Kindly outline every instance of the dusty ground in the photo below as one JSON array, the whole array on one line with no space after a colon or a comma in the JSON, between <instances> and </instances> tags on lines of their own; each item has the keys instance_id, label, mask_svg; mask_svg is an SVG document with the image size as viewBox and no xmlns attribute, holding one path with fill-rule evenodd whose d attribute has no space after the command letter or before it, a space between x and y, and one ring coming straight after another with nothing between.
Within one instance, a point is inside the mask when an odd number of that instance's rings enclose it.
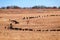
<instances>
[{"instance_id":1,"label":"dusty ground","mask_svg":"<svg viewBox=\"0 0 60 40\"><path fill-rule=\"evenodd\" d=\"M3 40L60 40L60 31L50 31L51 29L55 29L56 30L60 28L60 9L0 9L0 39ZM30 28L34 30L34 31L25 31L15 30L5 29L5 26L7 29L10 25L8 24L12 23L13 24L13 27L16 28L24 28L22 29L28 28L29 29ZM19 22L19 24L16 24L11 22L11 20L15 20ZM41 31L36 31L37 30L43 30ZM47 31L42 31L44 30L49 30ZM35 18L30 18L30 17L34 17Z\"/></svg>"}]
</instances>

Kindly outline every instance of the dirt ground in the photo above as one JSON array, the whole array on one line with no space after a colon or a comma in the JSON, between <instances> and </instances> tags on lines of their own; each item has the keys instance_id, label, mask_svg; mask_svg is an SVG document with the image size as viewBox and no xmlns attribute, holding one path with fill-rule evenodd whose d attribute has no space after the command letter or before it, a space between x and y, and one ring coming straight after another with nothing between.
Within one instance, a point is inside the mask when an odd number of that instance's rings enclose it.
<instances>
[{"instance_id":1,"label":"dirt ground","mask_svg":"<svg viewBox=\"0 0 60 40\"><path fill-rule=\"evenodd\" d=\"M60 9L0 9L0 40L60 40ZM15 29L17 30L13 29L15 30L11 29L7 29L9 28L11 23L12 23L14 29L15 28L22 28L22 30L19 30ZM18 22L20 23L16 24L13 22L11 21L13 20ZM26 29L27 29L27 30L26 31ZM30 29L32 30L29 30Z\"/></svg>"}]
</instances>

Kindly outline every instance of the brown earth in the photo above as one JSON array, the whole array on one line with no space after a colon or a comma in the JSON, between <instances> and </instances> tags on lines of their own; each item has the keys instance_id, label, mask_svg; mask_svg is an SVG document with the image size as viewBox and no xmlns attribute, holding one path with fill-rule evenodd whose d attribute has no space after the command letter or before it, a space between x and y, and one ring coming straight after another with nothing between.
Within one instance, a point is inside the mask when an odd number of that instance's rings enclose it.
<instances>
[{"instance_id":1,"label":"brown earth","mask_svg":"<svg viewBox=\"0 0 60 40\"><path fill-rule=\"evenodd\" d=\"M0 9L0 39L3 40L60 40L60 31L51 31L49 30L55 29L55 30L60 29L60 9ZM28 31L24 30L26 31L22 30L21 31L19 30L12 30L8 29L10 25L11 22L12 24L14 29L15 28L20 28L27 29L25 28L29 29L33 29L33 31ZM15 20L19 22L19 24L15 24L13 21L12 23L11 20ZM41 31L35 31L37 30L43 30ZM48 30L49 31L42 31L44 30ZM6 26L6 30L5 28Z\"/></svg>"}]
</instances>

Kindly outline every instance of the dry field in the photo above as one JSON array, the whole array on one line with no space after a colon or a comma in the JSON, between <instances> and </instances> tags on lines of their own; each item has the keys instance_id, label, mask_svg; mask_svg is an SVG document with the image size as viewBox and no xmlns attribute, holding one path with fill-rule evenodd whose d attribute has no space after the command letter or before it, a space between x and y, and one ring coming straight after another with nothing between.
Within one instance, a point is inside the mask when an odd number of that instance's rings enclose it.
<instances>
[{"instance_id":1,"label":"dry field","mask_svg":"<svg viewBox=\"0 0 60 40\"><path fill-rule=\"evenodd\" d=\"M0 40L60 40L60 9L0 9ZM13 28L12 29L9 29L10 25L12 23ZM17 24L15 22L12 22L12 19L13 21L17 21L18 23ZM16 29L13 29L13 28L16 28ZM19 29L19 28L22 28L22 29ZM18 29L17 28L18 28Z\"/></svg>"}]
</instances>

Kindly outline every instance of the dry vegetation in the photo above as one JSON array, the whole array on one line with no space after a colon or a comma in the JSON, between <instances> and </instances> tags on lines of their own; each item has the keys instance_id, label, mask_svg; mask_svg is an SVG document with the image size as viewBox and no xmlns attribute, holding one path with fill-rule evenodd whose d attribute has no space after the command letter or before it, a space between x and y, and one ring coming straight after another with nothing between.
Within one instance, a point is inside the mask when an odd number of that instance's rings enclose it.
<instances>
[{"instance_id":1,"label":"dry vegetation","mask_svg":"<svg viewBox=\"0 0 60 40\"><path fill-rule=\"evenodd\" d=\"M60 40L60 9L0 9L0 38L1 40ZM12 26L13 28L9 28L11 26L10 24L12 23ZM15 29L14 29L15 28Z\"/></svg>"}]
</instances>

